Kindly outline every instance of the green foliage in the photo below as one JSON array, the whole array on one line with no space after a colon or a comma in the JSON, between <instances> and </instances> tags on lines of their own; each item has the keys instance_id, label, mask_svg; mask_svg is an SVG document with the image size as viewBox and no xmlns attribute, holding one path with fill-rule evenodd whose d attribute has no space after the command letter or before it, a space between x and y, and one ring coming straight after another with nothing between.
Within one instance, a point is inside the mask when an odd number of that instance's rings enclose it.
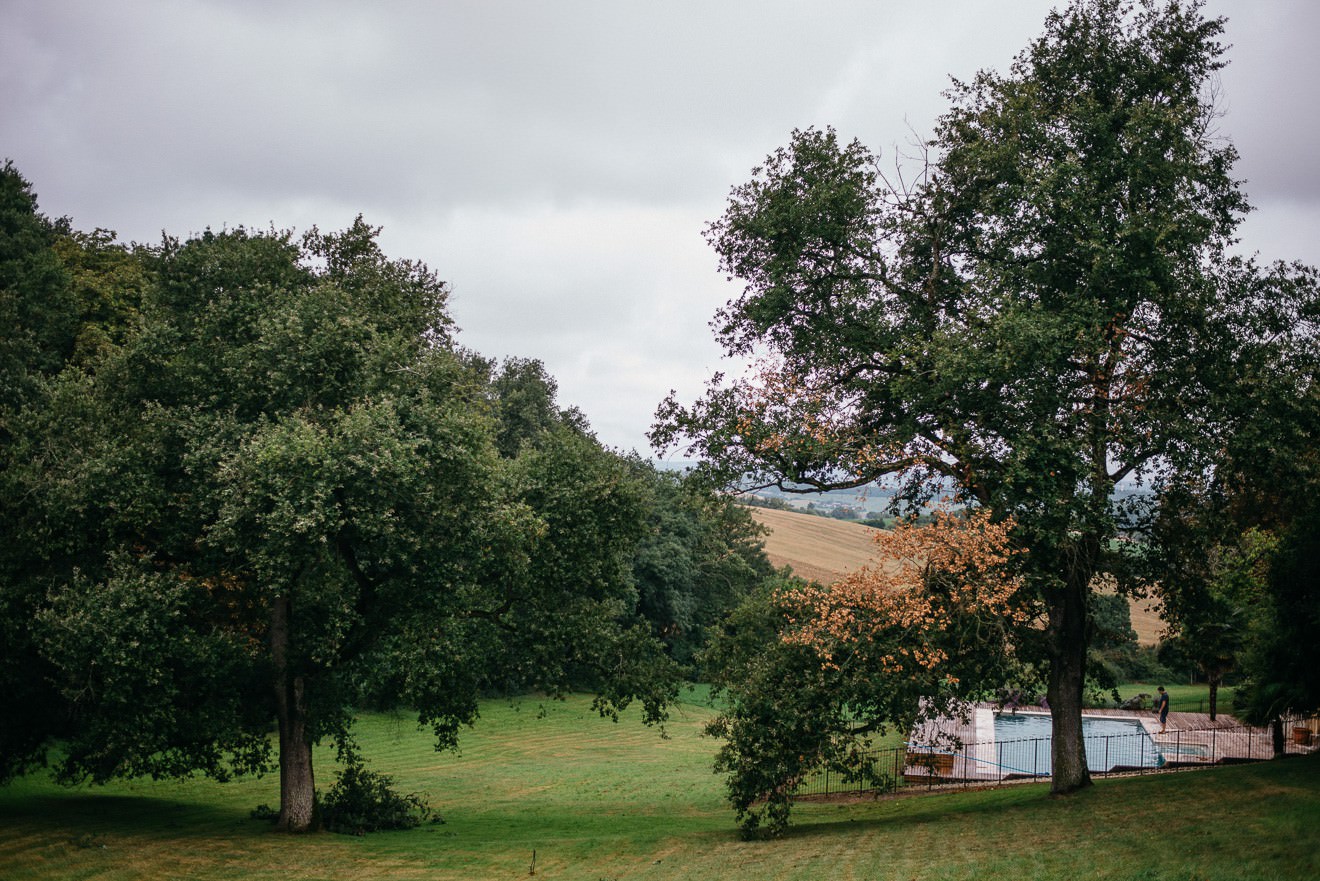
<instances>
[{"instance_id":1,"label":"green foliage","mask_svg":"<svg viewBox=\"0 0 1320 881\"><path fill-rule=\"evenodd\" d=\"M1089 659L1088 664L1095 664L1106 673L1106 682L1167 682L1180 677L1184 668L1171 664L1160 651L1161 646L1147 645L1134 645L1126 647L1119 651L1101 651L1098 658Z\"/></svg>"},{"instance_id":2,"label":"green foliage","mask_svg":"<svg viewBox=\"0 0 1320 881\"><path fill-rule=\"evenodd\" d=\"M735 606L772 575L772 567L763 552L762 529L734 498L712 492L708 486L688 476L659 470L635 458L631 467L648 488L648 529L634 552L633 571L639 595L639 611L667 647L672 657L686 668L690 678L705 678L696 661L697 653L706 645L711 632Z\"/></svg>"},{"instance_id":3,"label":"green foliage","mask_svg":"<svg viewBox=\"0 0 1320 881\"><path fill-rule=\"evenodd\" d=\"M38 212L36 194L11 161L6 160L0 172L0 327L5 328L0 338L0 430L7 432L8 418L37 392L37 381L56 374L72 355L79 321L76 297L71 293L69 276L54 249L58 234L55 225Z\"/></svg>"},{"instance_id":4,"label":"green foliage","mask_svg":"<svg viewBox=\"0 0 1320 881\"><path fill-rule=\"evenodd\" d=\"M1088 653L1088 674L1094 687L1111 691L1118 683L1129 682L1162 681L1173 678L1169 669L1157 658L1155 646L1140 646L1131 625L1130 604L1127 597L1116 593L1098 593L1091 594L1093 632Z\"/></svg>"},{"instance_id":5,"label":"green foliage","mask_svg":"<svg viewBox=\"0 0 1320 881\"><path fill-rule=\"evenodd\" d=\"M899 625L877 630L876 643L855 652L840 644L832 661L824 659L816 648L788 638L816 613L802 598L785 590L797 586L788 582L759 589L730 615L701 661L712 674L713 691L723 697L724 711L706 727L708 733L724 740L714 762L717 771L726 773L727 794L744 837L777 837L786 831L798 783L826 769L848 780L875 781L882 772L873 764L872 744L890 730L904 735L920 720L959 712L959 701L986 696L990 687L1020 672L1003 651L960 652L938 666L892 665L893 658L914 647L934 648L910 627ZM989 629L987 622L950 621L947 630L934 636L938 645L958 651L974 632ZM932 579L926 589L937 594L942 588Z\"/></svg>"},{"instance_id":6,"label":"green foliage","mask_svg":"<svg viewBox=\"0 0 1320 881\"><path fill-rule=\"evenodd\" d=\"M478 367L489 375L489 393L499 425L497 445L517 474L520 497L545 523L535 569L537 602L543 602L542 618L569 606L563 599L565 586L594 578L614 585L614 599L621 603L605 617L636 613L689 677L699 675L693 665L695 653L705 644L707 633L771 569L759 543L760 529L742 509L698 480L660 470L636 456L622 458L599 447L578 411L557 406L557 386L538 361L512 359L498 366L478 360ZM510 663L502 672L507 690L548 686L542 674L548 670L563 670L563 679L581 687L597 687L603 680L599 670L607 668L608 638L594 660L574 656L530 623L527 632L536 634L519 669ZM668 660L657 660L660 669L671 668ZM598 570L610 560L611 572Z\"/></svg>"},{"instance_id":7,"label":"green foliage","mask_svg":"<svg viewBox=\"0 0 1320 881\"><path fill-rule=\"evenodd\" d=\"M1278 555L1271 570L1263 609L1243 664L1246 680L1235 696L1235 703L1241 706L1245 718L1260 725L1284 714L1309 714L1320 711L1320 673L1313 662L1315 636L1320 630L1320 527L1320 507L1313 506L1296 519L1283 538Z\"/></svg>"},{"instance_id":8,"label":"green foliage","mask_svg":"<svg viewBox=\"0 0 1320 881\"><path fill-rule=\"evenodd\" d=\"M594 688L602 693L601 710L612 714L628 704L631 695L642 697L649 718L658 721L677 688L677 670L637 614L637 594L632 575L633 552L646 531L646 490L625 461L601 448L593 439L568 426L557 426L526 446L510 465L518 499L534 518L538 531L521 584L507 580L503 586L509 630L500 653L489 659L491 680L508 689L542 689L556 694L571 686Z\"/></svg>"},{"instance_id":9,"label":"green foliage","mask_svg":"<svg viewBox=\"0 0 1320 881\"><path fill-rule=\"evenodd\" d=\"M496 371L492 364L485 367L491 372L490 389L498 421L497 447L503 456L513 459L525 444L537 445L549 433L560 427L568 428L584 434L588 432L586 420L575 408L561 410L556 403L557 382L547 373L541 361L517 358L505 360Z\"/></svg>"},{"instance_id":10,"label":"green foliage","mask_svg":"<svg viewBox=\"0 0 1320 881\"><path fill-rule=\"evenodd\" d=\"M6 775L31 764L48 735L65 737L59 772L66 779L205 774L219 779L268 768L272 721L280 730L281 827L302 828L312 824L310 744L346 734L354 705L411 706L445 748L476 715L478 695L490 688L595 686L607 714L641 697L650 720L660 720L676 689L676 671L638 613L632 556L646 529L646 490L631 465L602 449L570 412L534 421L522 417L554 384L531 362L511 365L493 393L489 371L449 341L445 286L422 264L386 259L376 244L377 231L359 220L340 233L213 231L143 252L119 249L108 234L50 236L74 271L96 341L79 350L71 340L53 364L82 352L62 373L39 381L43 405L16 410L5 448L5 518L15 540L5 549L3 627L17 636L0 672L27 693L3 731ZM142 311L131 334L117 323L138 306Z\"/></svg>"},{"instance_id":11,"label":"green foliage","mask_svg":"<svg viewBox=\"0 0 1320 881\"><path fill-rule=\"evenodd\" d=\"M485 420L462 397L463 370L442 344L444 288L422 267L388 262L374 247L374 231L359 223L341 235L310 234L300 243L282 233L210 232L185 243L168 240L153 254L141 330L100 361L95 382L68 376L54 387L49 415L34 412L24 440L40 452L17 476L36 512L26 523L37 570L49 573L48 606L39 617L42 654L60 670L55 680L76 714L60 769L65 776L180 775L200 771L220 778L265 767L270 721L279 708L281 730L296 740L340 730L364 669L390 661L405 634L413 639L483 600L462 587L479 581L480 541L522 542L516 531L501 529L500 472ZM459 691L452 700L431 700L426 710L449 727L470 719L474 698Z\"/></svg>"},{"instance_id":12,"label":"green foliage","mask_svg":"<svg viewBox=\"0 0 1320 881\"><path fill-rule=\"evenodd\" d=\"M869 684L864 678L823 666L817 654L806 646L786 644L781 638L789 626L789 613L768 588L748 599L730 616L702 662L713 672L715 690L725 698L727 709L707 726L707 733L724 741L715 759L715 770L726 774L727 796L745 837L778 836L787 828L796 784L818 768L835 767L864 778L868 771L858 747L866 742L866 732L854 733L855 723L848 701L862 697Z\"/></svg>"},{"instance_id":13,"label":"green foliage","mask_svg":"<svg viewBox=\"0 0 1320 881\"><path fill-rule=\"evenodd\" d=\"M1094 593L1091 597L1091 618L1093 633L1089 643L1094 648L1099 649L1122 648L1136 643L1137 636L1131 625L1130 606L1126 597L1118 594Z\"/></svg>"},{"instance_id":14,"label":"green foliage","mask_svg":"<svg viewBox=\"0 0 1320 881\"><path fill-rule=\"evenodd\" d=\"M1235 671L1241 684L1233 699L1239 714L1263 724L1289 712L1306 712L1320 705L1314 674L1303 660L1310 655L1317 615L1312 540L1317 531L1315 496L1320 474L1314 439L1320 418L1320 348L1314 344L1316 309L1299 309L1290 333L1282 334L1278 348L1243 363L1243 379L1273 418L1252 421L1230 439L1226 457L1213 474L1192 474L1164 493L1154 531L1166 538L1149 561L1165 588L1165 600L1180 635L1170 647L1214 681L1214 674Z\"/></svg>"},{"instance_id":15,"label":"green foliage","mask_svg":"<svg viewBox=\"0 0 1320 881\"><path fill-rule=\"evenodd\" d=\"M1137 477L1164 484L1221 463L1227 438L1254 433L1264 441L1277 417L1266 402L1306 375L1289 372L1262 400L1243 378L1263 374L1271 357L1304 365L1315 337L1296 317L1316 315L1320 289L1313 269L1281 265L1266 269L1227 254L1247 203L1231 171L1237 153L1214 133L1210 83L1223 63L1222 20L1204 18L1198 4L1077 0L1046 18L1044 34L1020 53L1007 74L983 72L950 88L950 104L916 169L887 179L877 155L829 130L797 131L732 193L725 213L707 229L724 271L745 286L715 319L718 338L732 354L765 354L762 368L735 382L713 381L707 395L689 408L671 398L661 406L652 441L701 457L710 476L733 486L828 489L897 479L896 507L917 505L952 489L957 500L1014 520L1023 577L1041 615L1016 633L1019 658L1047 672L1052 714L1068 721L1054 740L1054 786L1063 793L1089 784L1079 729L1093 579L1106 571L1126 578L1133 546L1120 542L1111 498L1119 481Z\"/></svg>"},{"instance_id":16,"label":"green foliage","mask_svg":"<svg viewBox=\"0 0 1320 881\"><path fill-rule=\"evenodd\" d=\"M1174 636L1160 649L1168 664L1197 672L1210 683L1212 698L1220 681L1235 675L1243 684L1234 697L1238 710L1261 724L1301 706L1315 705L1309 673L1289 660L1297 653L1306 654L1309 624L1314 618L1307 576L1297 577L1298 548L1304 548L1312 525L1317 462L1310 439L1319 410L1315 393L1316 359L1314 352L1303 361L1293 356L1291 382L1310 385L1310 392L1277 402L1277 432L1268 440L1257 430L1234 437L1224 463L1212 474L1193 474L1163 493L1152 530L1156 538L1142 563L1150 579L1158 581ZM1268 397L1274 395L1268 382L1261 390Z\"/></svg>"},{"instance_id":17,"label":"green foliage","mask_svg":"<svg viewBox=\"0 0 1320 881\"><path fill-rule=\"evenodd\" d=\"M71 292L78 307L80 322L69 361L90 370L114 349L123 345L133 330L140 313L142 298L148 282L146 249L126 246L117 242L115 232L100 229L87 233L72 229L66 218L56 224L59 234L52 246L68 273Z\"/></svg>"},{"instance_id":18,"label":"green foliage","mask_svg":"<svg viewBox=\"0 0 1320 881\"><path fill-rule=\"evenodd\" d=\"M75 729L68 734L59 768L60 777L68 782L88 778L100 784L117 776L184 777L197 769L219 780L267 768L271 753L267 732L270 716L263 709L267 686L260 663L261 649L236 630L213 625L226 616L223 595L218 596L205 584L155 571L150 561L121 556L111 561L109 578L98 583L79 576L40 611L36 621L47 653L78 676L63 678L63 694L76 709Z\"/></svg>"},{"instance_id":19,"label":"green foliage","mask_svg":"<svg viewBox=\"0 0 1320 881\"><path fill-rule=\"evenodd\" d=\"M415 828L425 822L442 823L442 818L432 810L420 795L413 793L403 795L394 790L392 777L367 769L355 744L341 744L339 752L340 776L319 804L324 827L332 832L351 835L363 835L370 832Z\"/></svg>"},{"instance_id":20,"label":"green foliage","mask_svg":"<svg viewBox=\"0 0 1320 881\"><path fill-rule=\"evenodd\" d=\"M1266 581L1277 544L1273 536L1251 527L1236 537L1224 537L1204 547L1206 536L1203 530L1191 529L1202 541L1191 541L1191 547L1199 549L1178 570L1170 572L1164 589L1166 613L1173 626L1175 646L1171 649L1192 662L1211 685L1212 695L1224 678L1235 671L1262 627L1262 616L1267 615Z\"/></svg>"},{"instance_id":21,"label":"green foliage","mask_svg":"<svg viewBox=\"0 0 1320 881\"><path fill-rule=\"evenodd\" d=\"M743 494L738 497L739 503L750 507L764 508L773 510L792 511L796 509L783 498L772 496L761 496L753 494Z\"/></svg>"},{"instance_id":22,"label":"green foliage","mask_svg":"<svg viewBox=\"0 0 1320 881\"><path fill-rule=\"evenodd\" d=\"M6 162L0 174L0 355L0 532L7 538L0 546L0 696L7 710L0 718L0 782L44 760L44 742L51 733L66 730L70 722L66 701L48 684L56 673L41 653L31 619L45 597L51 575L34 557L33 538L74 543L77 537L58 535L56 524L39 525L23 475L37 462L49 461L56 452L32 438L32 426L66 429L71 409L58 399L59 373L67 368L88 370L115 345L123 341L134 321L144 268L140 255L113 243L113 235L99 233L87 236L70 232L63 221L52 222L38 212L35 193L11 162ZM80 380L71 376L65 385L79 385Z\"/></svg>"},{"instance_id":23,"label":"green foliage","mask_svg":"<svg viewBox=\"0 0 1320 881\"><path fill-rule=\"evenodd\" d=\"M52 249L56 236L53 225L37 211L37 199L29 183L8 159L0 171L0 535L0 639L0 698L7 709L0 716L0 783L44 761L43 744L49 732L63 724L62 704L43 683L50 669L41 658L31 632L30 621L43 589L29 579L17 526L26 511L12 480L12 468L23 461L23 453L16 450L17 414L24 405L39 401L42 379L59 371L71 350L76 317L68 290L68 278Z\"/></svg>"}]
</instances>

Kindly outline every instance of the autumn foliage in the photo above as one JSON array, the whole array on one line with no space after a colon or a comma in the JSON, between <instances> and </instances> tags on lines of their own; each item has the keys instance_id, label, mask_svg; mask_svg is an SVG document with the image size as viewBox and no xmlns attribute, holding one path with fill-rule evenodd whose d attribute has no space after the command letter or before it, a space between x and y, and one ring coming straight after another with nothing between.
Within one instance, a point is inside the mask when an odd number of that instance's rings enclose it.
<instances>
[{"instance_id":1,"label":"autumn foliage","mask_svg":"<svg viewBox=\"0 0 1320 881\"><path fill-rule=\"evenodd\" d=\"M987 511L940 513L930 525L908 524L877 536L876 563L830 586L794 583L749 601L734 614L706 657L728 706L708 730L724 740L715 767L727 773L729 797L745 834L779 834L787 825L795 787L812 774L826 769L852 780L877 780L889 771L875 767L868 746L887 731L905 732L922 719L956 712L970 699L1011 679L1018 662L1012 647L1023 626L1034 624L1032 601L1018 570L1026 555L1011 542L1012 520L994 520Z\"/></svg>"},{"instance_id":2,"label":"autumn foliage","mask_svg":"<svg viewBox=\"0 0 1320 881\"><path fill-rule=\"evenodd\" d=\"M950 660L949 634L970 625L985 629L1026 622L1027 612L1019 599L1023 580L1011 570L1012 558L1021 552L1010 545L1011 520L994 522L985 511L962 516L941 511L930 525L905 524L876 536L878 562L826 587L813 584L787 591L782 599L787 607L804 610L788 619L793 628L783 636L786 642L812 647L826 666L860 662L885 675L911 678L939 671ZM958 681L951 672L944 674L945 680Z\"/></svg>"}]
</instances>

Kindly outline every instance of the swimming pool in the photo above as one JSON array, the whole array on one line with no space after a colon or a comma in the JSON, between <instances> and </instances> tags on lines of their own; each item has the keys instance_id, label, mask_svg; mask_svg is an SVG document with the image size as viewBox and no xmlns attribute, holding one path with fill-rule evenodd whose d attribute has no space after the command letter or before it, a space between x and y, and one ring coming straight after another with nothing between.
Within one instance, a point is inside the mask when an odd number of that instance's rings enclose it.
<instances>
[{"instance_id":1,"label":"swimming pool","mask_svg":"<svg viewBox=\"0 0 1320 881\"><path fill-rule=\"evenodd\" d=\"M1196 743L1176 743L1160 745L1161 754L1168 760L1184 760L1205 761L1209 759L1212 753L1211 745Z\"/></svg>"},{"instance_id":2,"label":"swimming pool","mask_svg":"<svg viewBox=\"0 0 1320 881\"><path fill-rule=\"evenodd\" d=\"M1106 772L1121 768L1151 768L1163 766L1165 760L1145 727L1136 719L1094 716L1083 716L1083 736L1089 771ZM994 713L993 728L994 744L993 757L982 757L982 761L991 761L1004 773L1012 774L1049 775L1052 769L1051 756L1051 720L1049 714L1020 712L1016 714Z\"/></svg>"}]
</instances>

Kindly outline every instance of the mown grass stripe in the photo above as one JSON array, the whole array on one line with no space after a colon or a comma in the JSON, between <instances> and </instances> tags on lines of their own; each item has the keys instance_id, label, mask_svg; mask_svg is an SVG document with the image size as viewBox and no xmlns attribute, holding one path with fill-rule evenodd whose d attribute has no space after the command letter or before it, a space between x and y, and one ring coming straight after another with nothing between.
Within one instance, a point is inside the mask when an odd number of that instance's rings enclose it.
<instances>
[{"instance_id":1,"label":"mown grass stripe","mask_svg":"<svg viewBox=\"0 0 1320 881\"><path fill-rule=\"evenodd\" d=\"M1313 758L1180 774L1101 781L1091 790L1066 799L1050 799L1047 787L1033 784L938 796L798 804L791 833L779 842L740 841L710 763L717 744L699 732L712 710L687 707L688 719L668 727L669 739L640 725L630 712L619 725L597 718L584 697L564 702L489 702L458 754L433 752L430 735L405 717L363 715L358 738L373 767L395 777L401 790L422 792L447 818L447 824L357 839L330 835L289 838L246 816L253 806L276 801L276 777L220 785L207 781L119 783L103 788L62 789L41 778L28 778L0 790L0 878L11 879L289 879L466 879L526 878L533 849L537 854L537 879L680 878L704 881L774 878L959 879L1247 879L1320 877L1320 759ZM333 782L332 754L321 750L317 774L323 788Z\"/></svg>"}]
</instances>

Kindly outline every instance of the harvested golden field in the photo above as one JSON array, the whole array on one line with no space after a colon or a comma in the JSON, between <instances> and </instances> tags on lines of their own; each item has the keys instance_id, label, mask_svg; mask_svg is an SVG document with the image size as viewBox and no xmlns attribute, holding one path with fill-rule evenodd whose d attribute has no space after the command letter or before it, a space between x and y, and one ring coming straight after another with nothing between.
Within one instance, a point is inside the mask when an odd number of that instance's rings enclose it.
<instances>
[{"instance_id":1,"label":"harvested golden field","mask_svg":"<svg viewBox=\"0 0 1320 881\"><path fill-rule=\"evenodd\" d=\"M765 541L766 554L776 567L788 566L800 577L828 584L870 563L875 552L874 537L876 530L860 524L813 515L766 508L752 508L752 512L757 521L771 530Z\"/></svg>"},{"instance_id":2,"label":"harvested golden field","mask_svg":"<svg viewBox=\"0 0 1320 881\"><path fill-rule=\"evenodd\" d=\"M755 519L770 530L765 540L766 554L776 567L788 566L800 577L828 584L853 571L873 562L875 529L860 524L813 515L766 508L751 508ZM1158 614L1158 603L1153 600L1137 600L1130 603L1132 624L1141 645L1155 645L1165 625Z\"/></svg>"},{"instance_id":3,"label":"harvested golden field","mask_svg":"<svg viewBox=\"0 0 1320 881\"><path fill-rule=\"evenodd\" d=\"M1160 640L1160 636L1165 628L1165 624L1159 614L1159 604L1157 600L1151 599L1133 600L1129 602L1132 628L1137 632L1138 642L1142 645L1156 645Z\"/></svg>"}]
</instances>

